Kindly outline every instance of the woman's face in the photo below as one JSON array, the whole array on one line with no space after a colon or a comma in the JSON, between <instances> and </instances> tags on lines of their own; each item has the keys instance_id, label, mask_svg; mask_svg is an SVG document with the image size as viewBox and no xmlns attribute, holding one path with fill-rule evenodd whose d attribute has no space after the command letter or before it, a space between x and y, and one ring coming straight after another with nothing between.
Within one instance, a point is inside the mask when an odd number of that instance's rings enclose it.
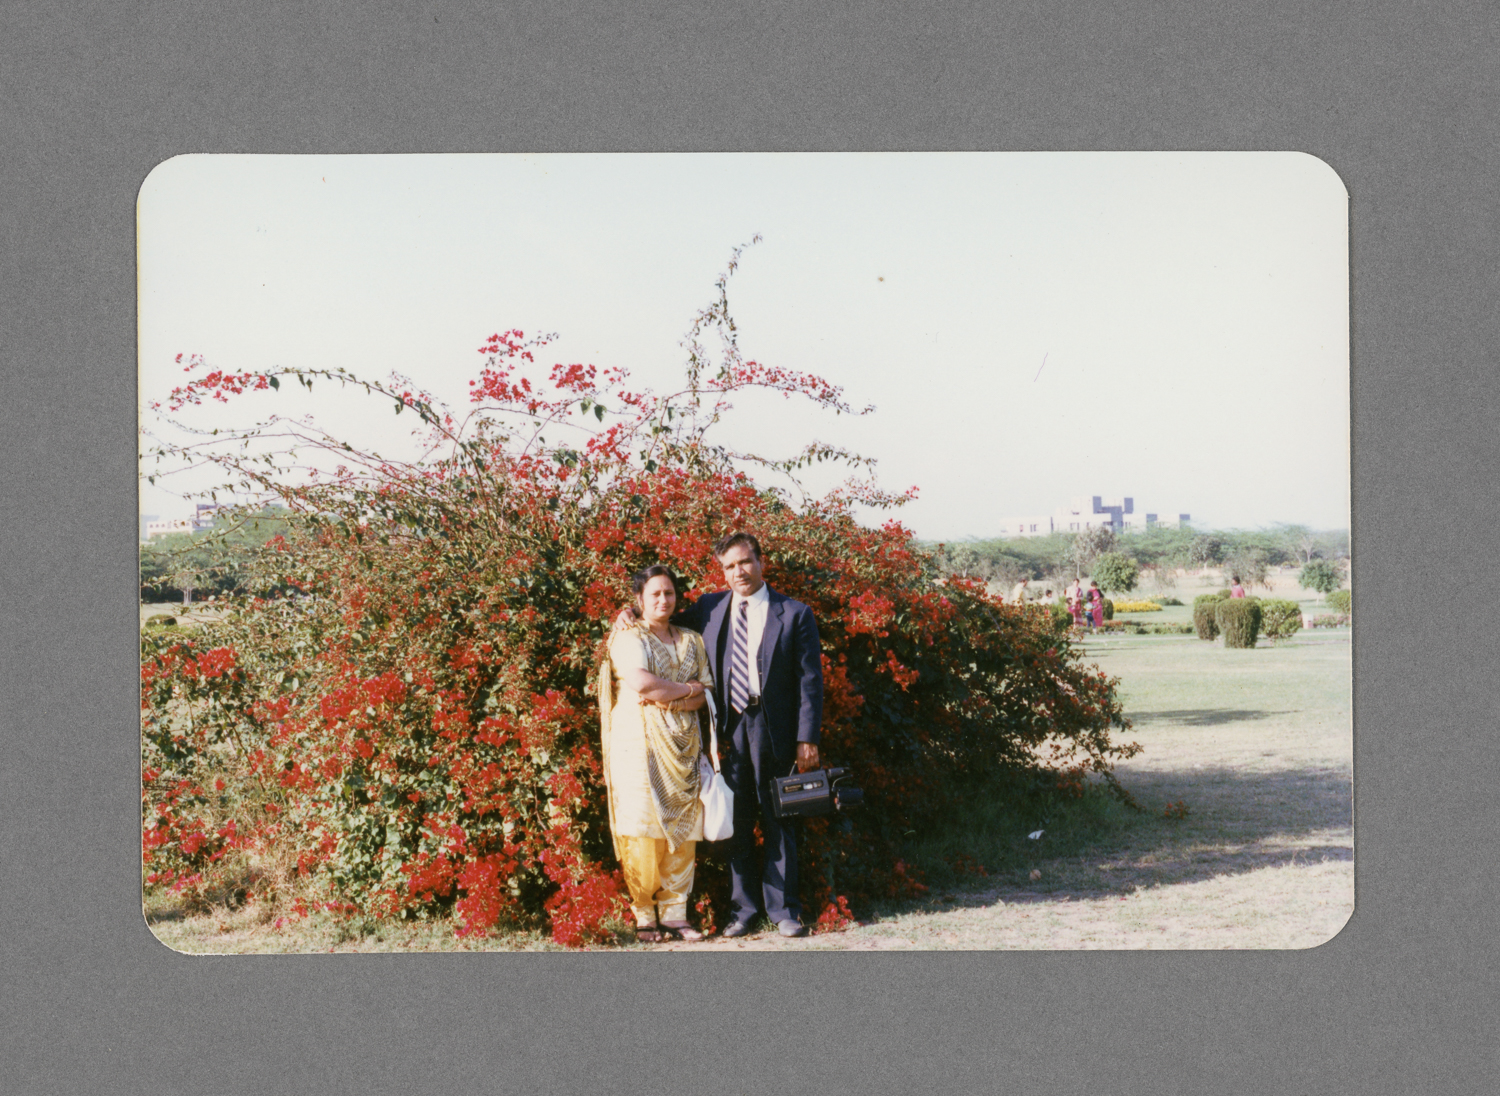
<instances>
[{"instance_id":1,"label":"woman's face","mask_svg":"<svg viewBox=\"0 0 1500 1096\"><path fill-rule=\"evenodd\" d=\"M641 609L646 622L656 624L667 623L675 610L676 594L671 580L663 575L652 576L640 595Z\"/></svg>"}]
</instances>

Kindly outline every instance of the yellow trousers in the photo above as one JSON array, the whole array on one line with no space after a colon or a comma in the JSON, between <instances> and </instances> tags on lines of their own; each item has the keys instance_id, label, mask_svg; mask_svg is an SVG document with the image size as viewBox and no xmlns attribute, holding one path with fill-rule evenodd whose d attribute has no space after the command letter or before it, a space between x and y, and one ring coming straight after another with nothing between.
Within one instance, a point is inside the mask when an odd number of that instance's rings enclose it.
<instances>
[{"instance_id":1,"label":"yellow trousers","mask_svg":"<svg viewBox=\"0 0 1500 1096\"><path fill-rule=\"evenodd\" d=\"M622 866L637 927L646 928L656 926L658 907L662 921L686 921L687 902L694 880L696 842L684 842L672 853L665 838L620 836Z\"/></svg>"}]
</instances>

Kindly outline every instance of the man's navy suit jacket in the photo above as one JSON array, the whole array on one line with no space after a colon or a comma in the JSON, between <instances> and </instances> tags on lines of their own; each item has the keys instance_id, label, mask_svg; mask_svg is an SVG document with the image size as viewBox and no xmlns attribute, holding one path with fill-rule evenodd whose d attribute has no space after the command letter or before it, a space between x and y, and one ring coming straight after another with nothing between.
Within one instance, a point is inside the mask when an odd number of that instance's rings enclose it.
<instances>
[{"instance_id":1,"label":"man's navy suit jacket","mask_svg":"<svg viewBox=\"0 0 1500 1096\"><path fill-rule=\"evenodd\" d=\"M756 655L765 718L776 760L786 763L795 759L797 742L820 743L823 689L820 643L812 611L804 604L768 588L769 601L761 644ZM728 712L727 664L730 630L726 625L732 599L730 590L706 594L677 614L677 623L701 633L712 663L716 702L722 718Z\"/></svg>"}]
</instances>

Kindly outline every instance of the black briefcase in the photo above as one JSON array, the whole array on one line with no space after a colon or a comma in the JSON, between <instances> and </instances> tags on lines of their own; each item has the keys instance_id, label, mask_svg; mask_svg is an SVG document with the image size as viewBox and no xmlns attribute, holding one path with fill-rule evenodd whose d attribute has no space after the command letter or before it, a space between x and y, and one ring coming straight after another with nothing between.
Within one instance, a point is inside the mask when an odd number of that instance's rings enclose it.
<instances>
[{"instance_id":1,"label":"black briefcase","mask_svg":"<svg viewBox=\"0 0 1500 1096\"><path fill-rule=\"evenodd\" d=\"M850 775L846 768L825 768L773 779L771 785L773 812L777 818L815 817L830 814L837 810L847 810L859 805L863 798L863 791L845 782Z\"/></svg>"}]
</instances>

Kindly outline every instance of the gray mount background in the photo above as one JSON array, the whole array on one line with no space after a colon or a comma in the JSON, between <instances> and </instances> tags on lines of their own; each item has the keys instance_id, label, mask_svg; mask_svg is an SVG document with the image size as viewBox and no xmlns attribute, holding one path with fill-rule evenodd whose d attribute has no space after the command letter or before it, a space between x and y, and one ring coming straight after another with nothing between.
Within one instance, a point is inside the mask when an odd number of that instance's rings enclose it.
<instances>
[{"instance_id":1,"label":"gray mount background","mask_svg":"<svg viewBox=\"0 0 1500 1096\"><path fill-rule=\"evenodd\" d=\"M0 363L4 484L0 943L5 985L0 1088L15 1093L749 1092L1446 1093L1495 1091L1497 753L1494 712L1497 428L1499 15L1492 4L1195 2L839 3L437 3L191 5L182 3L5 4L0 42ZM139 916L133 209L138 186L155 164L180 152L943 150L1293 149L1323 157L1352 195L1354 542L1362 605L1355 634L1357 911L1342 935L1311 952L1021 953L772 956L586 955L183 957L154 942ZM1202 422L1180 424L1185 458L1206 460L1248 417L1290 414L1316 423L1318 408L1259 401L1205 409Z\"/></svg>"}]
</instances>

